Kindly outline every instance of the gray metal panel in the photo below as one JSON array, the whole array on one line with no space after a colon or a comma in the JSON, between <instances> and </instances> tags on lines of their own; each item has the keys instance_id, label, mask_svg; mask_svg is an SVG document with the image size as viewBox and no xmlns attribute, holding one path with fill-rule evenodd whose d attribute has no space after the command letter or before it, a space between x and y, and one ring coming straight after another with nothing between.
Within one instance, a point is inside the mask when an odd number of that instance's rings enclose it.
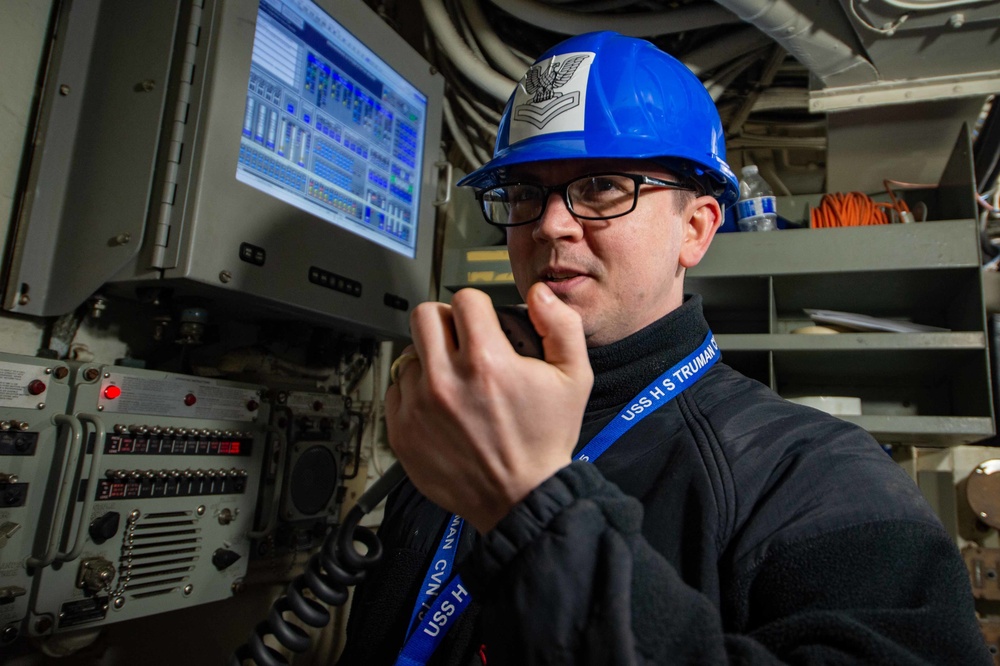
<instances>
[{"instance_id":1,"label":"gray metal panel","mask_svg":"<svg viewBox=\"0 0 1000 666\"><path fill-rule=\"evenodd\" d=\"M914 79L994 69L1000 60L1000 42L995 37L1000 24L1000 2L989 0L977 2L920 2L898 3L885 0L841 0L866 52L878 69L881 80Z\"/></svg>"},{"instance_id":2,"label":"gray metal panel","mask_svg":"<svg viewBox=\"0 0 1000 666\"><path fill-rule=\"evenodd\" d=\"M144 229L164 99L178 0L141 4L126 0L105 0L101 2L71 2L60 18L52 67L46 79L39 125L6 288L4 307L15 312L34 315L58 315L72 311L137 253Z\"/></svg>"},{"instance_id":3,"label":"gray metal panel","mask_svg":"<svg viewBox=\"0 0 1000 666\"><path fill-rule=\"evenodd\" d=\"M952 155L963 124L974 124L982 109L985 96L940 100L909 104L895 104L828 114L827 192L847 192L858 191L872 194L884 191L883 179L937 185Z\"/></svg>"},{"instance_id":4,"label":"gray metal panel","mask_svg":"<svg viewBox=\"0 0 1000 666\"><path fill-rule=\"evenodd\" d=\"M61 454L67 453L67 437L59 440L60 428L53 419L67 410L70 395L68 367L61 362L0 353L0 423L4 424L0 437L0 474L17 476L17 482L0 482L3 499L0 508L0 595L6 598L0 605L0 632L14 631L15 637L20 630L20 621L27 615L33 579L25 563L31 556L42 557L46 550L52 521L55 486L51 483L50 472ZM46 386L37 396L30 395L27 388L35 380ZM0 642L7 642L10 636L5 632ZM11 503L11 496L21 499Z\"/></svg>"},{"instance_id":5,"label":"gray metal panel","mask_svg":"<svg viewBox=\"0 0 1000 666\"><path fill-rule=\"evenodd\" d=\"M976 182L971 133L967 122L961 126L948 161L943 170L935 193L937 197L934 203L933 211L938 219L952 219L969 218L978 220L979 208L976 202Z\"/></svg>"},{"instance_id":6,"label":"gray metal panel","mask_svg":"<svg viewBox=\"0 0 1000 666\"><path fill-rule=\"evenodd\" d=\"M6 307L17 312L47 316L71 311L108 282L113 292L135 295L141 288L158 285L180 296L211 296L240 314L295 315L364 334L400 338L408 335L409 308L431 296L443 78L360 0L324 1L327 11L427 96L419 210L415 258L406 257L300 210L236 180L258 2L230 0L175 0L153 3L103 0L97 12L93 3L74 2L60 33L68 40L54 61L58 73L48 81L41 146L32 165L32 188L17 244ZM362 284L360 296L309 282L311 266ZM249 243L267 252L262 266L240 259L241 244ZM59 84L69 84L70 96L59 96Z\"/></svg>"},{"instance_id":7,"label":"gray metal panel","mask_svg":"<svg viewBox=\"0 0 1000 666\"><path fill-rule=\"evenodd\" d=\"M116 366L85 365L77 369L70 411L85 422L84 441L95 441L69 476L80 493L73 493L61 538L66 547L82 533L82 546L74 557L65 557L62 565L45 567L38 573L30 607L29 634L38 635L89 628L230 598L247 569L260 482L264 473L265 443L269 408L261 399L263 386ZM112 577L96 593L79 588L77 579L87 562L103 561L113 566ZM115 533L97 539L88 526L110 513L119 514ZM240 557L225 568L212 562L216 549L226 549ZM245 470L242 490L221 479L220 471ZM122 389L117 398L106 392L111 385ZM98 422L107 436L95 437ZM92 605L100 598L106 607ZM234 440L241 447L233 452Z\"/></svg>"},{"instance_id":8,"label":"gray metal panel","mask_svg":"<svg viewBox=\"0 0 1000 666\"><path fill-rule=\"evenodd\" d=\"M206 3L205 14L212 14L210 34L202 33L208 49L204 86L199 104L192 104L193 141L188 151L191 173L180 175L170 237L179 250L176 266L166 268L163 276L172 282L181 277L180 289L211 287L216 295L241 294L282 307L307 312L347 326L357 322L376 334L399 338L408 335L409 311L390 308L383 302L386 292L408 299L410 306L430 298L435 214L432 191L438 179L435 163L438 158L443 80L428 64L359 0L324 3L330 14L393 66L428 97L422 180L427 186L421 196L416 259L410 259L273 198L235 179L257 14L257 3L227 1ZM363 283L360 298L310 283L307 275L311 265ZM240 260L239 247L244 241L266 249L267 263L261 267Z\"/></svg>"}]
</instances>

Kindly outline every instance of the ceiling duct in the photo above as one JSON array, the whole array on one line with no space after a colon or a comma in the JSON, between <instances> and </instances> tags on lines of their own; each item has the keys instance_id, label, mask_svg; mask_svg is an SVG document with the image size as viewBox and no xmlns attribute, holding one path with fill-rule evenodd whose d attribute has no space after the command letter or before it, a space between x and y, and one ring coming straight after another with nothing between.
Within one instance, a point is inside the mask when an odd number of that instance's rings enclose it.
<instances>
[{"instance_id":1,"label":"ceiling duct","mask_svg":"<svg viewBox=\"0 0 1000 666\"><path fill-rule=\"evenodd\" d=\"M838 3L809 0L716 0L718 4L733 12L744 21L753 25L779 43L827 87L871 83L879 79L877 68L863 55L864 50L847 17Z\"/></svg>"}]
</instances>

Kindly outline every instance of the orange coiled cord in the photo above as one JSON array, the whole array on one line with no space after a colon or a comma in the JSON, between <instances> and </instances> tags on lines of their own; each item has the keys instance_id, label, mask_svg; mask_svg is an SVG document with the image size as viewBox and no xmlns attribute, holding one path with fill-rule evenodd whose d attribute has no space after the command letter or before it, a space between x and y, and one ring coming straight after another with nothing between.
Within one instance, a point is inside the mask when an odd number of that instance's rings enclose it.
<instances>
[{"instance_id":1,"label":"orange coiled cord","mask_svg":"<svg viewBox=\"0 0 1000 666\"><path fill-rule=\"evenodd\" d=\"M889 212L894 211L899 214L912 212L904 200L896 196L889 183L914 187L935 187L931 185L924 186L885 179L884 184L892 203L880 203L873 200L866 194L858 192L824 194L819 206L810 210L810 228L850 227L889 224L894 221Z\"/></svg>"},{"instance_id":2,"label":"orange coiled cord","mask_svg":"<svg viewBox=\"0 0 1000 666\"><path fill-rule=\"evenodd\" d=\"M819 207L811 209L810 222L811 228L849 227L888 224L891 222L884 208L893 208L892 204L876 203L868 195L858 192L834 193L823 195Z\"/></svg>"}]
</instances>

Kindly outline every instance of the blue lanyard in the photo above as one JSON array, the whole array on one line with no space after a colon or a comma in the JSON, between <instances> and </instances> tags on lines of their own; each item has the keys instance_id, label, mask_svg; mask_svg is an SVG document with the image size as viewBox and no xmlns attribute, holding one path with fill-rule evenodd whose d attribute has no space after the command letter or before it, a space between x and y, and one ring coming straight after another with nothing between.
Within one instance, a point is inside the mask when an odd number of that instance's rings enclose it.
<instances>
[{"instance_id":1,"label":"blue lanyard","mask_svg":"<svg viewBox=\"0 0 1000 666\"><path fill-rule=\"evenodd\" d=\"M471 597L458 574L449 579L464 520L454 513L450 520L424 580L410 620L408 638L394 666L424 666L458 618L470 604ZM633 400L581 450L575 459L592 463L623 435L640 421L670 401L697 381L719 359L720 351L710 330L701 345L694 351L639 392ZM441 584L447 580L447 584L442 589Z\"/></svg>"}]
</instances>

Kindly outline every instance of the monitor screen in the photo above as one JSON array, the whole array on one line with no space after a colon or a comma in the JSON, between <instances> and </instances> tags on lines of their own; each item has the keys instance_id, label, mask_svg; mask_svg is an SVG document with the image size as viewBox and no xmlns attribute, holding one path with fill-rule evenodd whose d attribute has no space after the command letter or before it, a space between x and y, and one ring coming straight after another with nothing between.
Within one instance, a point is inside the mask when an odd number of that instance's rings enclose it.
<instances>
[{"instance_id":1,"label":"monitor screen","mask_svg":"<svg viewBox=\"0 0 1000 666\"><path fill-rule=\"evenodd\" d=\"M425 95L311 0L261 0L257 17L236 178L246 184L361 237L413 259L416 255L417 229L428 102Z\"/></svg>"}]
</instances>

